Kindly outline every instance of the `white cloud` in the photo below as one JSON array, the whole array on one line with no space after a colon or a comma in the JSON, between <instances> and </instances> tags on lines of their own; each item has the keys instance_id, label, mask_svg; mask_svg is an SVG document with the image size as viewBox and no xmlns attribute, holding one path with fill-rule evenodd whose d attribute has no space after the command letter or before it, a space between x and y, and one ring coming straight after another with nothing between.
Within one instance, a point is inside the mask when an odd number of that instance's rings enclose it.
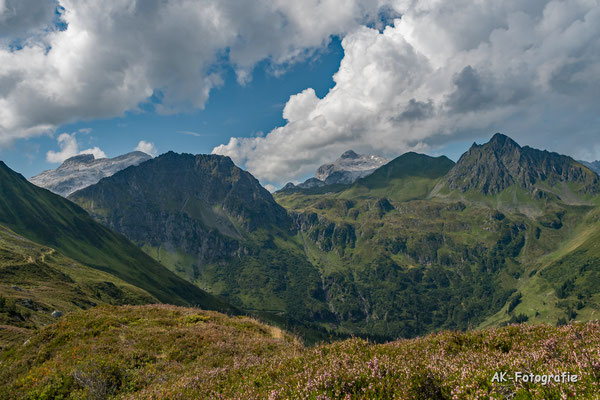
<instances>
[{"instance_id":1,"label":"white cloud","mask_svg":"<svg viewBox=\"0 0 600 400\"><path fill-rule=\"evenodd\" d=\"M278 188L275 186L271 184L268 184L264 185L265 188L266 189L270 192L272 193L276 191Z\"/></svg>"},{"instance_id":2,"label":"white cloud","mask_svg":"<svg viewBox=\"0 0 600 400\"><path fill-rule=\"evenodd\" d=\"M45 28L53 19L56 6L56 2L52 0L0 0L0 41L6 36L13 36Z\"/></svg>"},{"instance_id":3,"label":"white cloud","mask_svg":"<svg viewBox=\"0 0 600 400\"><path fill-rule=\"evenodd\" d=\"M158 154L157 150L154 144L154 143L141 140L138 144L134 150L135 151L140 151L150 155L154 157Z\"/></svg>"},{"instance_id":4,"label":"white cloud","mask_svg":"<svg viewBox=\"0 0 600 400\"><path fill-rule=\"evenodd\" d=\"M0 146L15 139L52 131L62 124L73 121L118 116L129 110L137 110L139 105L153 97L161 100L157 107L158 112L171 112L203 107L212 88L222 83L223 62L234 66L240 82L246 82L255 64L262 60L269 60L274 70L285 69L287 65L310 55L313 51L326 45L333 34L343 35L376 15L381 0L309 0L298 2L283 0L254 1L222 0L175 0L153 1L117 0L58 0L58 4L65 9L61 16L67 30L58 30L44 17L36 17L30 25L36 27L46 21L46 25L25 37L20 49L11 49L7 43L23 33L15 27L7 29L7 41L0 41ZM22 20L38 12L31 4L44 2L54 4L51 0L3 0L0 18ZM18 12L19 18L8 17L10 9L28 9L27 13Z\"/></svg>"},{"instance_id":5,"label":"white cloud","mask_svg":"<svg viewBox=\"0 0 600 400\"><path fill-rule=\"evenodd\" d=\"M179 131L176 133L178 133L190 136L201 137L202 135L196 132L190 131Z\"/></svg>"},{"instance_id":6,"label":"white cloud","mask_svg":"<svg viewBox=\"0 0 600 400\"><path fill-rule=\"evenodd\" d=\"M79 145L76 138L76 133L69 134L67 133L63 133L58 136L57 141L60 148L59 152L52 151L48 151L46 155L47 161L53 163L61 163L67 159L80 154L93 154L95 159L106 158L106 154L99 148L95 147L79 151Z\"/></svg>"},{"instance_id":7,"label":"white cloud","mask_svg":"<svg viewBox=\"0 0 600 400\"><path fill-rule=\"evenodd\" d=\"M281 184L312 173L321 164L330 161L349 148L391 156L410 150L424 151L454 140L485 136L501 131L527 144L575 154L599 137L597 118L600 113L600 0L530 1L459 0L450 2L397 0L392 5L403 17L383 31L361 27L345 36L342 42L344 57L334 78L335 86L320 100L311 88L289 98L283 113L287 123L262 137L232 138L228 143L214 148L213 153L228 155L263 181Z\"/></svg>"}]
</instances>

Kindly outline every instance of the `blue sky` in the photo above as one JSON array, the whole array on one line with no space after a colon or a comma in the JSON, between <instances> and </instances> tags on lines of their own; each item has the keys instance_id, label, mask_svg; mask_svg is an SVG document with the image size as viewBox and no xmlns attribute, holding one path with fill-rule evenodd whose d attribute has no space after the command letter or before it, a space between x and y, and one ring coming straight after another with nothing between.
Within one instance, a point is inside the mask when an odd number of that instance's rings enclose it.
<instances>
[{"instance_id":1,"label":"blue sky","mask_svg":"<svg viewBox=\"0 0 600 400\"><path fill-rule=\"evenodd\" d=\"M17 141L11 147L0 149L0 158L12 168L28 178L46 169L56 168L59 164L46 161L46 151L60 151L56 138L59 134L78 132L76 136L81 149L97 146L110 158L132 151L141 140L152 142L159 154L169 151L193 153L210 153L214 147L227 142L231 136L253 136L266 133L286 122L282 117L282 110L289 97L309 87L313 87L319 96L323 97L334 84L332 77L337 70L343 54L339 38L333 37L328 45L303 62L292 65L282 73L275 74L265 60L254 68L251 81L245 84L238 83L234 71L229 67L226 72L223 85L212 90L205 108L171 115L160 114L155 111L151 101L141 105L142 112L126 112L122 117L84 121L62 125L54 133Z\"/></svg>"},{"instance_id":2,"label":"blue sky","mask_svg":"<svg viewBox=\"0 0 600 400\"><path fill-rule=\"evenodd\" d=\"M455 160L474 142L484 142L497 132L505 133L521 144L563 153L586 161L600 158L600 8L588 1L457 0L452 2L369 0L313 0L298 2L259 1L175 0L152 2L114 0L3 0L0 15L0 159L27 177L57 166L68 155L86 152L113 157L140 147L158 153L173 151L227 155L271 188L310 177L319 165L332 161L348 149L392 158L410 150L435 155L445 154Z\"/></svg>"}]
</instances>

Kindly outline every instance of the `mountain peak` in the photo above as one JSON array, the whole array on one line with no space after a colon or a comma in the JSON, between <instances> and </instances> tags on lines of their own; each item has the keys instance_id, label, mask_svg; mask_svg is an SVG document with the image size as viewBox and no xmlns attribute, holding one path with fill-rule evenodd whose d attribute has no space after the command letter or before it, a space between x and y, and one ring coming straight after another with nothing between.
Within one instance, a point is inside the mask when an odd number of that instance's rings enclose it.
<instances>
[{"instance_id":1,"label":"mountain peak","mask_svg":"<svg viewBox=\"0 0 600 400\"><path fill-rule=\"evenodd\" d=\"M497 150L512 149L519 149L522 147L512 139L505 135L500 133L496 133L490 140L489 142L482 146L485 146L491 147Z\"/></svg>"},{"instance_id":2,"label":"mountain peak","mask_svg":"<svg viewBox=\"0 0 600 400\"><path fill-rule=\"evenodd\" d=\"M343 159L355 159L360 157L357 153L352 150L348 150L342 154L340 158Z\"/></svg>"},{"instance_id":3,"label":"mountain peak","mask_svg":"<svg viewBox=\"0 0 600 400\"><path fill-rule=\"evenodd\" d=\"M506 135L505 135L501 133L497 133L493 135L489 142L492 143L496 143L503 144L507 142L508 141L512 141L512 139Z\"/></svg>"},{"instance_id":4,"label":"mountain peak","mask_svg":"<svg viewBox=\"0 0 600 400\"><path fill-rule=\"evenodd\" d=\"M563 155L521 146L507 136L497 132L488 143L471 147L459 160L453 169L448 173L447 182L451 189L457 189L463 192L474 189L484 194L496 194L510 186L515 185L533 193L538 190L547 191L548 186L553 187L560 183L573 183L580 187L578 191L582 193L599 192L598 177L591 174L589 170L571 158ZM544 185L540 186L543 181Z\"/></svg>"},{"instance_id":5,"label":"mountain peak","mask_svg":"<svg viewBox=\"0 0 600 400\"><path fill-rule=\"evenodd\" d=\"M104 220L105 224L138 241L151 233L138 227L140 221L154 221L156 230L160 224L170 225L174 224L169 218L181 218L182 213L202 224L204 230L208 226L234 238L240 235L236 223L249 231L268 225L286 226L290 223L286 211L276 203L271 194L249 173L237 167L229 157L219 155L178 153L168 152L137 166L125 169L73 194L68 198L85 205L87 199L92 199L97 209L104 205L108 208L118 204ZM158 223L158 217L152 213L157 209L161 210L160 218L167 218Z\"/></svg>"},{"instance_id":6,"label":"mountain peak","mask_svg":"<svg viewBox=\"0 0 600 400\"><path fill-rule=\"evenodd\" d=\"M80 154L69 158L65 160L61 166L65 166L77 164L87 164L92 162L96 160L93 154Z\"/></svg>"},{"instance_id":7,"label":"mountain peak","mask_svg":"<svg viewBox=\"0 0 600 400\"><path fill-rule=\"evenodd\" d=\"M330 164L325 164L319 167L314 175L316 179L327 184L350 184L354 182L359 178L367 176L380 167L388 162L388 160L378 155L362 155L358 154L352 150L348 150L341 155L336 161Z\"/></svg>"}]
</instances>

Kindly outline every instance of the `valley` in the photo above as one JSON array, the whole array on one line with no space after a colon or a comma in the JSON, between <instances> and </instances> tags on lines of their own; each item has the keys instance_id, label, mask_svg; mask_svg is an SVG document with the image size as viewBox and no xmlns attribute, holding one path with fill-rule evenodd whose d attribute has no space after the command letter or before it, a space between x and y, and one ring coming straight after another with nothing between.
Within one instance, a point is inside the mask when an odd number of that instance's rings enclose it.
<instances>
[{"instance_id":1,"label":"valley","mask_svg":"<svg viewBox=\"0 0 600 400\"><path fill-rule=\"evenodd\" d=\"M288 185L271 196L257 181L221 156L166 155L120 172L69 197L100 222L124 235L181 277L245 310L274 313L285 319L302 321L329 335L356 335L382 341L405 337L412 337L442 329L466 329L518 321L556 323L560 321L593 319L598 306L598 291L583 282L594 281L598 263L582 235L593 236L597 229L594 223L600 185L597 173L568 157L520 146L505 135L497 134L485 145L474 145L456 164L447 158L407 153L349 183L337 182L307 187ZM573 267L574 260L589 265L576 277L562 271ZM562 292L561 288L584 285L587 290ZM171 171L178 171L178 179L171 179Z\"/></svg>"}]
</instances>

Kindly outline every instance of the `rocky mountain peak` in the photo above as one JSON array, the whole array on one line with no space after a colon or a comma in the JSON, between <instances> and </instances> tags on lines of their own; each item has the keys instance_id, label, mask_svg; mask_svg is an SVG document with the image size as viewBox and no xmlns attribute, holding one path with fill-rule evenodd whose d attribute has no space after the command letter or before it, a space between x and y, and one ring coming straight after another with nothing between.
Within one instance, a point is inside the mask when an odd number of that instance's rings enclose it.
<instances>
[{"instance_id":1,"label":"rocky mountain peak","mask_svg":"<svg viewBox=\"0 0 600 400\"><path fill-rule=\"evenodd\" d=\"M196 155L168 152L136 167L125 169L91 186L72 194L69 199L84 204L91 199L97 208L110 206L112 213L104 223L136 240L146 232L138 232L139 221L161 221L153 228L158 228L164 221L160 218L189 218L232 237L239 236L236 223L250 231L269 225L285 226L289 223L286 211L276 203L271 194L249 173L237 167L230 158L225 156L200 154ZM126 227L123 221L129 221Z\"/></svg>"},{"instance_id":2,"label":"rocky mountain peak","mask_svg":"<svg viewBox=\"0 0 600 400\"><path fill-rule=\"evenodd\" d=\"M342 154L340 158L343 159L355 159L360 157L357 153L352 150L348 150Z\"/></svg>"},{"instance_id":3,"label":"rocky mountain peak","mask_svg":"<svg viewBox=\"0 0 600 400\"><path fill-rule=\"evenodd\" d=\"M326 184L350 184L354 182L358 179L367 176L373 172L378 168L386 164L389 160L377 155L362 155L358 154L352 150L348 150L341 155L337 160L330 164L325 164L318 168L314 177Z\"/></svg>"},{"instance_id":4,"label":"rocky mountain peak","mask_svg":"<svg viewBox=\"0 0 600 400\"><path fill-rule=\"evenodd\" d=\"M488 143L489 146L497 148L515 148L520 147L514 140L509 137L505 135L500 133L496 133L490 140Z\"/></svg>"},{"instance_id":5,"label":"rocky mountain peak","mask_svg":"<svg viewBox=\"0 0 600 400\"><path fill-rule=\"evenodd\" d=\"M578 162L569 157L555 153L534 149L527 146L522 147L509 137L498 133L489 142L482 145L474 144L459 160L453 169L448 173L447 180L449 188L464 192L470 190L476 190L486 194L496 194L512 185L516 185L533 193L538 190L564 183L573 183L578 185L581 193L595 193L599 191L598 176ZM543 182L544 188L539 187Z\"/></svg>"}]
</instances>

